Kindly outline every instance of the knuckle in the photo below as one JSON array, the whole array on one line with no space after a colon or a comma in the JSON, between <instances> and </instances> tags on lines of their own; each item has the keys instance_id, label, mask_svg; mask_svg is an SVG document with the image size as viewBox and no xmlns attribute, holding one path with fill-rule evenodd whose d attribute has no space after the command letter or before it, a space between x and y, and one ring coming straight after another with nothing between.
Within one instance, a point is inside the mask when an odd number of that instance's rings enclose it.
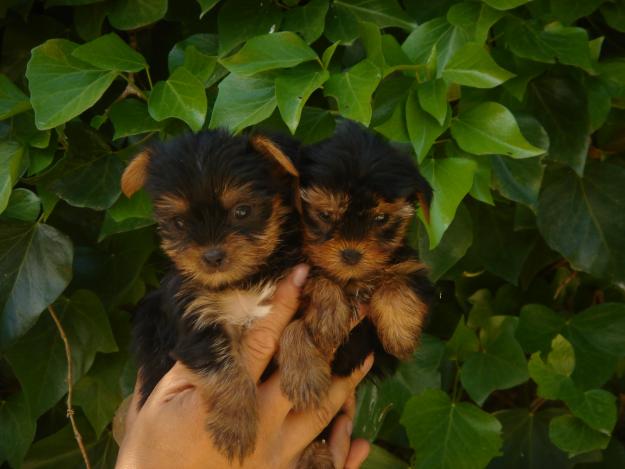
<instances>
[{"instance_id":1,"label":"knuckle","mask_svg":"<svg viewBox=\"0 0 625 469\"><path fill-rule=\"evenodd\" d=\"M334 413L330 407L326 404L322 404L315 412L315 420L319 428L325 428L329 423L333 419Z\"/></svg>"},{"instance_id":2,"label":"knuckle","mask_svg":"<svg viewBox=\"0 0 625 469\"><path fill-rule=\"evenodd\" d=\"M272 306L273 312L278 311L289 313L295 311L298 305L298 299L296 295L288 292L281 292L275 296L272 302Z\"/></svg>"},{"instance_id":3,"label":"knuckle","mask_svg":"<svg viewBox=\"0 0 625 469\"><path fill-rule=\"evenodd\" d=\"M246 341L246 347L249 353L252 358L263 358L274 353L278 346L278 341L275 335L271 329L263 327L256 330L249 334Z\"/></svg>"}]
</instances>

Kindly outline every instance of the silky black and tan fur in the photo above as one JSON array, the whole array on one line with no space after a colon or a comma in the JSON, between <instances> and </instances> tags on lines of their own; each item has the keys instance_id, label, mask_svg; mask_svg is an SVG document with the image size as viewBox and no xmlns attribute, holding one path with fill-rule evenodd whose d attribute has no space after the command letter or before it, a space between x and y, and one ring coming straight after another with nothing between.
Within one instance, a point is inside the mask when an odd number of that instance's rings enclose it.
<instances>
[{"instance_id":1,"label":"silky black and tan fur","mask_svg":"<svg viewBox=\"0 0 625 469\"><path fill-rule=\"evenodd\" d=\"M406 233L418 203L426 210L431 193L430 187L419 173L410 156L397 151L389 144L358 124L344 121L331 139L302 149L295 164L300 175L300 191L302 204L303 250L312 268L303 293L300 317L288 326L282 336L278 360L281 371L281 389L298 410L317 406L328 391L332 374L346 376L363 363L368 354L375 350L377 363L383 355L404 359L410 357L417 347L433 291L424 266L407 243ZM308 448L300 461L300 468L333 468L327 445L316 443ZM369 305L367 317L351 330L360 303Z\"/></svg>"},{"instance_id":2,"label":"silky black and tan fur","mask_svg":"<svg viewBox=\"0 0 625 469\"><path fill-rule=\"evenodd\" d=\"M300 259L298 213L293 207L297 171L278 145L263 136L233 136L224 131L216 130L185 136L148 147L130 162L122 177L122 190L128 197L144 186L152 199L162 247L172 264L159 289L146 296L135 313L133 328L135 354L139 366L141 406L162 377L178 360L196 373L198 387L210 409L207 425L216 447L230 459L242 459L253 451L257 435L256 385L243 365L240 348L241 336L253 320L267 314L276 284Z\"/></svg>"}]
</instances>

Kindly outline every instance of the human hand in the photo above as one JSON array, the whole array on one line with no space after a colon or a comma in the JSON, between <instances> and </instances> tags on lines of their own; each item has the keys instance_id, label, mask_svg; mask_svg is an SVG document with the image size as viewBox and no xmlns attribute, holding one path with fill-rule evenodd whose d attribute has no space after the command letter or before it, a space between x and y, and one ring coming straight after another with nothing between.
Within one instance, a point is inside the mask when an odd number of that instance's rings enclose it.
<instances>
[{"instance_id":1,"label":"human hand","mask_svg":"<svg viewBox=\"0 0 625 469\"><path fill-rule=\"evenodd\" d=\"M362 367L346 378L334 378L328 395L317 409L294 413L291 403L281 394L279 370L257 386L257 401L259 418L258 437L254 453L243 461L227 461L214 447L205 425L208 410L195 385L196 376L179 362L164 376L141 409L137 409L137 392L133 397L126 420L125 436L119 452L116 468L148 468L153 469L177 467L185 469L200 468L294 468L301 453L331 421L340 409L343 413L335 419L328 442L336 468L357 469L368 455L369 445L365 439L350 441L352 421L355 409L354 389L371 367L374 359L371 355ZM243 359L250 374L257 382L275 354L281 334L297 309L300 290L305 281L308 270L306 266L298 266L279 286L274 296L272 313L254 323L243 338L242 345Z\"/></svg>"}]
</instances>

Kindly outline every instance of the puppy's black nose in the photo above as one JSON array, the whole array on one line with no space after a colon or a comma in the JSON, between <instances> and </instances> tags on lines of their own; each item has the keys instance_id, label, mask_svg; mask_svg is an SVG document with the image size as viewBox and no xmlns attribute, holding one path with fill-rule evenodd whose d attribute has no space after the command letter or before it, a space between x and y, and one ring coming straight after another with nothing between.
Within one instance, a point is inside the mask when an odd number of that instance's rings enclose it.
<instances>
[{"instance_id":1,"label":"puppy's black nose","mask_svg":"<svg viewBox=\"0 0 625 469\"><path fill-rule=\"evenodd\" d=\"M204 260L209 266L214 267L220 267L223 263L226 257L226 254L224 250L219 248L213 248L207 250L203 255Z\"/></svg>"},{"instance_id":2,"label":"puppy's black nose","mask_svg":"<svg viewBox=\"0 0 625 469\"><path fill-rule=\"evenodd\" d=\"M345 263L349 265L355 265L360 261L362 257L362 253L357 250L353 249L346 249L341 252L341 254L342 258Z\"/></svg>"}]
</instances>

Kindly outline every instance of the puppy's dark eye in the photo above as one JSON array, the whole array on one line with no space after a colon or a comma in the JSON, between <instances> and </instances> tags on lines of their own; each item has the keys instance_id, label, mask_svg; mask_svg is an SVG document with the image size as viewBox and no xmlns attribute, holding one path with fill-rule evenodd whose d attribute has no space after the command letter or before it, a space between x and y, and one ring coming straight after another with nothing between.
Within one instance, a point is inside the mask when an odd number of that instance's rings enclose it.
<instances>
[{"instance_id":1,"label":"puppy's dark eye","mask_svg":"<svg viewBox=\"0 0 625 469\"><path fill-rule=\"evenodd\" d=\"M172 221L174 225L177 229L183 229L185 226L185 222L183 218L181 217L174 217Z\"/></svg>"},{"instance_id":2,"label":"puppy's dark eye","mask_svg":"<svg viewBox=\"0 0 625 469\"><path fill-rule=\"evenodd\" d=\"M322 211L318 212L318 215L321 220L325 222L330 222L331 220L331 215L329 212L325 211Z\"/></svg>"},{"instance_id":3,"label":"puppy's dark eye","mask_svg":"<svg viewBox=\"0 0 625 469\"><path fill-rule=\"evenodd\" d=\"M252 208L248 205L238 205L234 210L234 216L238 219L243 219L250 215L251 209Z\"/></svg>"},{"instance_id":4,"label":"puppy's dark eye","mask_svg":"<svg viewBox=\"0 0 625 469\"><path fill-rule=\"evenodd\" d=\"M385 224L388 218L388 215L384 213L379 213L381 214L377 214L374 218L375 223L379 225Z\"/></svg>"}]
</instances>

